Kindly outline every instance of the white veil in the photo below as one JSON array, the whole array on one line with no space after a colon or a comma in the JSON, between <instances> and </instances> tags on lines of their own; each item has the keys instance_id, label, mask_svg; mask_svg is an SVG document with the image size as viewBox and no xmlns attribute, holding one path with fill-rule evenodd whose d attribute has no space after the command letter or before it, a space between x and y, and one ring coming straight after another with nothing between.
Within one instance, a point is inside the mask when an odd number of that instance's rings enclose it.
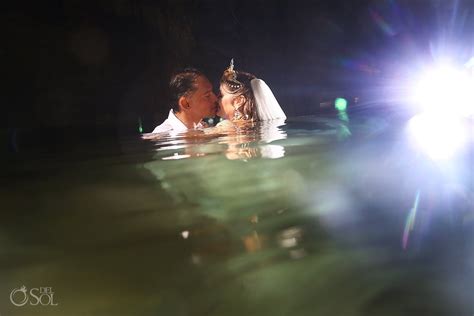
<instances>
[{"instance_id":1,"label":"white veil","mask_svg":"<svg viewBox=\"0 0 474 316\"><path fill-rule=\"evenodd\" d=\"M277 119L286 119L286 116L268 85L264 81L260 79L251 79L251 85L255 98L258 117L260 121L272 120Z\"/></svg>"}]
</instances>

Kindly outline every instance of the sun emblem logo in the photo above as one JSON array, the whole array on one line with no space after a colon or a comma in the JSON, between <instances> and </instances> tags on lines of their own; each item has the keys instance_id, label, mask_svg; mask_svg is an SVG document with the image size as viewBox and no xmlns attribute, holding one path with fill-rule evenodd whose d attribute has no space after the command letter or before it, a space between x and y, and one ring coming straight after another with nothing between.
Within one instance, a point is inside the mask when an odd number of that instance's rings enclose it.
<instances>
[{"instance_id":1,"label":"sun emblem logo","mask_svg":"<svg viewBox=\"0 0 474 316\"><path fill-rule=\"evenodd\" d=\"M14 304L16 306L23 306L27 303L28 299L27 293L27 289L24 285L20 288L14 289L10 294L10 299L13 305Z\"/></svg>"}]
</instances>

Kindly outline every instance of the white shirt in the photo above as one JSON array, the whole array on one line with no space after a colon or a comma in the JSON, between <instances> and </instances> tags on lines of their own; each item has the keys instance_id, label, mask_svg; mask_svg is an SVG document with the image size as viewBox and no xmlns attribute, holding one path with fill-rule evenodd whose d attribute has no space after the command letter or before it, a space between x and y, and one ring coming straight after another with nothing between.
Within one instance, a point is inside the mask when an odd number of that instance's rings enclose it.
<instances>
[{"instance_id":1,"label":"white shirt","mask_svg":"<svg viewBox=\"0 0 474 316\"><path fill-rule=\"evenodd\" d=\"M161 133L170 132L177 133L184 132L188 130L187 126L180 120L177 117L174 113L175 112L171 109L168 117L163 123L156 127L155 128L152 132L153 133ZM199 124L194 124L194 129L201 129L205 127L202 122L197 123Z\"/></svg>"},{"instance_id":2,"label":"white shirt","mask_svg":"<svg viewBox=\"0 0 474 316\"><path fill-rule=\"evenodd\" d=\"M155 128L152 133L160 133L173 131L174 132L183 132L188 130L188 129L185 124L178 119L174 113L172 109L171 109L168 117L163 123Z\"/></svg>"}]
</instances>

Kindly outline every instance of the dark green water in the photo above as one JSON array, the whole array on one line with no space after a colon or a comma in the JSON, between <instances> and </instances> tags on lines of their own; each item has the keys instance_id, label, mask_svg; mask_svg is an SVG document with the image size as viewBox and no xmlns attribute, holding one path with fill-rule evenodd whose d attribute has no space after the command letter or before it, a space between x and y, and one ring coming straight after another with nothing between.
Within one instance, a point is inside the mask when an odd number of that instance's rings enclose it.
<instances>
[{"instance_id":1,"label":"dark green water","mask_svg":"<svg viewBox=\"0 0 474 316\"><path fill-rule=\"evenodd\" d=\"M333 117L302 117L288 120L286 124L269 124L244 131L209 131L156 140L127 139L122 141L120 153L105 154L100 147L83 145L80 152L68 151L10 162L6 175L2 177L0 236L0 315L342 315L472 315L473 296L472 172L467 156L461 157L450 165L440 166L413 151L407 143L402 124L385 117L367 117L354 115L349 121ZM403 238L408 216L418 194L419 200L416 216L405 244ZM29 291L38 294L40 287L51 287L38 306ZM14 290L26 286L26 295Z\"/></svg>"}]
</instances>

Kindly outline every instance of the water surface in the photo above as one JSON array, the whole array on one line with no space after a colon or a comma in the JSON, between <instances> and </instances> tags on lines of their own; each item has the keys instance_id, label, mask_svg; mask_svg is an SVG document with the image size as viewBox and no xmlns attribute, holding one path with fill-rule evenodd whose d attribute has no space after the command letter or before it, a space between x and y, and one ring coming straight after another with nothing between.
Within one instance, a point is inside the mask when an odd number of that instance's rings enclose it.
<instances>
[{"instance_id":1,"label":"water surface","mask_svg":"<svg viewBox=\"0 0 474 316\"><path fill-rule=\"evenodd\" d=\"M145 141L138 136L120 140L120 151L113 154L97 144L83 144L80 151L60 151L11 161L0 190L2 205L0 228L0 312L1 316L20 315L425 315L472 315L472 171L467 156L458 157L442 166L415 152L408 142L402 122L385 115L367 117L364 113L350 116L300 117L285 121L226 129L212 129ZM56 306L31 305L33 298L20 307L11 304L10 293L23 285L28 290L50 286ZM14 292L13 301L22 302L22 293Z\"/></svg>"}]
</instances>

